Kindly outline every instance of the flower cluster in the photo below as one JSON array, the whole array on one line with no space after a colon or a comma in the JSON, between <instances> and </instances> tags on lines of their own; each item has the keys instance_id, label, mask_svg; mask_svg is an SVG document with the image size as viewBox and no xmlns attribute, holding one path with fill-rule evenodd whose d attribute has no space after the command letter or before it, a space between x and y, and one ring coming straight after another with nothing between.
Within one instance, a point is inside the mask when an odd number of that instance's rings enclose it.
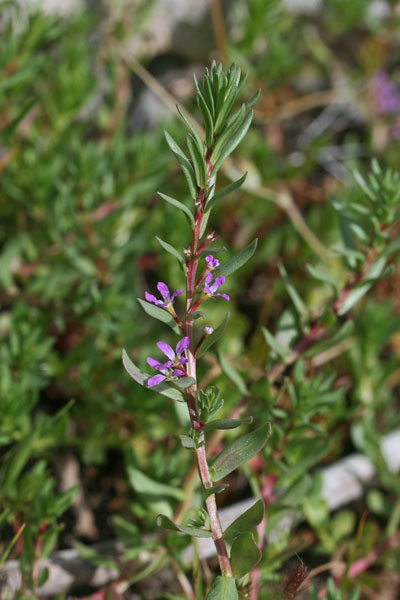
<instances>
[{"instance_id":1,"label":"flower cluster","mask_svg":"<svg viewBox=\"0 0 400 600\"><path fill-rule=\"evenodd\" d=\"M219 276L215 278L214 282L212 282L213 276L211 272L207 271L204 288L204 292L207 297L212 298L217 297L221 297L228 301L231 299L227 294L221 293L216 293L219 287L225 283L225 276Z\"/></svg>"},{"instance_id":2,"label":"flower cluster","mask_svg":"<svg viewBox=\"0 0 400 600\"><path fill-rule=\"evenodd\" d=\"M148 379L147 386L151 387L157 385L165 380L172 381L179 377L186 376L186 372L183 367L188 361L188 359L182 356L189 346L189 338L186 336L178 342L175 352L167 343L160 341L156 344L168 359L165 363L161 363L151 357L147 357L147 363L153 368L160 372L160 373Z\"/></svg>"}]
</instances>

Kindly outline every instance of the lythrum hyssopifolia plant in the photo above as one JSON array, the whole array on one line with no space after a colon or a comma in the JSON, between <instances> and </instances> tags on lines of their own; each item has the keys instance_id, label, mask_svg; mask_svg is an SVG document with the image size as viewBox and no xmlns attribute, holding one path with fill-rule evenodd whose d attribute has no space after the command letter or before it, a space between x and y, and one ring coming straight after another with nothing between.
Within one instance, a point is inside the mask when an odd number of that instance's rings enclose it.
<instances>
[{"instance_id":1,"label":"lythrum hyssopifolia plant","mask_svg":"<svg viewBox=\"0 0 400 600\"><path fill-rule=\"evenodd\" d=\"M226 279L249 260L255 252L256 240L222 265L219 260L215 232L206 230L211 210L221 199L244 184L245 175L221 190L216 189L217 175L223 163L243 139L252 121L251 106L257 101L258 93L237 109L235 103L244 85L239 69L233 65L226 74L214 63L200 84L195 78L198 106L204 120L205 137L204 141L191 121L178 109L188 130L185 153L167 132L167 143L182 169L189 191L191 206L161 193L160 197L185 215L191 230L191 241L182 253L166 241L156 238L163 249L179 261L186 289L171 290L167 283L159 281L156 290L148 290L139 302L146 313L168 325L178 337L173 347L164 341L157 342L158 350L146 359L151 370L147 373L139 369L124 351L123 360L127 372L139 384L174 401L187 403L191 429L180 436L182 446L192 452L196 461L205 506L193 520L183 525L162 514L156 519L159 527L195 537L213 538L221 572L211 585L208 600L237 600L241 596L257 600L264 529L269 533L289 511L300 510L315 530L326 550L333 553L337 532L329 532L328 514L320 496L319 479L310 477L308 471L328 453L328 429L342 419L344 390L334 371L309 374L305 360L330 350L342 352L342 341L349 342L354 329L350 313L354 305L369 292L374 283L389 274L388 259L400 246L393 238L393 227L399 216L399 176L389 171L385 172L374 162L369 180L356 173L357 187L350 188L333 204L339 216L341 238L331 255L335 265L332 270L316 265L308 265L309 274L318 284L332 290L323 307L313 311L305 305L282 267L281 274L294 308L284 313L272 333L265 328L261 331L270 350L267 364L251 388L253 400L263 405L257 416L258 426L221 450L210 462L207 455L211 432L234 429L252 423L252 418L215 418L223 406L220 390L215 386L199 388L196 363L223 335L230 313L215 330L207 325L202 304L221 303L228 308L230 299L224 290ZM217 509L216 495L228 487L223 479L265 448L269 471L259 489L260 499L223 531ZM269 539L262 564L264 582L278 569L289 540L283 529L278 540ZM366 407L357 407L364 419L356 419L352 431L355 441L370 438L374 429L372 412ZM294 599L306 576L306 569L301 568L284 580L281 596ZM220 356L222 370L237 382L239 391L247 397L247 388L239 375ZM204 599L202 585L195 576L193 593L189 583L181 582L188 598ZM274 509L268 506L268 520L264 519L264 501ZM285 411L278 405L281 397Z\"/></svg>"},{"instance_id":2,"label":"lythrum hyssopifolia plant","mask_svg":"<svg viewBox=\"0 0 400 600\"><path fill-rule=\"evenodd\" d=\"M226 278L243 265L255 253L256 241L222 265L210 247L216 238L214 232L207 232L207 224L211 210L221 198L241 185L246 176L216 193L217 175L223 163L243 139L252 121L251 107L257 100L258 92L238 109L234 109L235 102L245 82L238 67L232 65L227 74L214 63L200 84L195 78L197 100L205 125L205 141L183 112L179 112L188 129L186 154L167 132L166 139L185 176L193 207L161 193L163 199L184 213L191 228L191 241L182 255L167 242L160 240L161 246L181 263L185 277L185 290L170 291L166 282L157 283L158 295L148 292L140 302L147 314L164 322L171 327L178 337L175 349L163 341L158 341L158 358L148 357L147 362L156 373L150 375L139 370L124 351L123 359L126 370L136 382L172 399L187 403L191 424L190 434L181 436L182 445L194 452L207 513L202 523L184 527L174 524L165 516L158 517L159 525L198 537L212 537L218 557L221 575L216 578L208 597L232 599L239 597L234 577L242 577L253 568L260 558L260 553L251 532L264 515L261 500L229 535L223 533L216 505L216 494L224 489L223 478L260 451L269 437L270 425L265 423L228 446L209 464L206 452L207 434L214 430L234 429L243 423L238 419L213 419L224 404L217 387L199 390L197 384L197 361L223 334L230 313L216 330L204 325L205 314L198 310L204 302L229 302L229 296L222 291ZM185 308L182 316L175 307L175 299L185 294ZM229 554L227 544L228 539L231 547Z\"/></svg>"}]
</instances>

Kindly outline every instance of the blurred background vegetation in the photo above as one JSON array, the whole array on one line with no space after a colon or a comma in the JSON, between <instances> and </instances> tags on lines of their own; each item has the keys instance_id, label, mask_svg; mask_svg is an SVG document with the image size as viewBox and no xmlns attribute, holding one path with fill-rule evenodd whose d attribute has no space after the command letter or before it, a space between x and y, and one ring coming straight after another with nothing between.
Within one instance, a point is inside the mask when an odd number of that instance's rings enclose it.
<instances>
[{"instance_id":1,"label":"blurred background vegetation","mask_svg":"<svg viewBox=\"0 0 400 600\"><path fill-rule=\"evenodd\" d=\"M211 221L227 256L259 237L259 245L253 260L226 283L232 317L220 350L253 390L252 401L262 413L266 392L259 381L269 357L261 326L276 332L279 319L291 303L278 270L282 262L308 309L317 313L331 291L311 278L305 266L324 264L344 277L330 250L339 239L339 221L331 203L360 195L351 171L368 172L372 158L396 171L400 156L400 102L386 105L380 99L384 84L395 99L400 79L400 3L381 0L242 0L205 2L104 0L100 3L66 3L62 11L7 1L0 2L0 440L0 519L4 558L20 558L27 590L34 590L48 574L35 572L35 559L80 541L89 544L121 536L131 549L131 560L143 545L142 534L154 531L154 518L160 511L170 515L181 498L179 491L192 459L177 443L177 422L186 423L181 407L132 384L120 365L123 346L142 368L158 339L170 341L162 325L146 318L136 300L162 280L174 290L182 286L182 274L171 256L160 253L155 234L180 249L189 243L184 218L157 197L158 190L184 200L187 192L162 135L165 127L181 142L185 132L173 106L178 102L197 118L191 73L200 74L214 57L228 66L233 61L249 74L245 97L262 88L252 128L225 171L225 183L248 170L247 187L222 200ZM326 380L325 364L319 367L320 382L301 397L324 397L329 405L317 422L327 431L322 450L316 449L315 463L326 464L359 449L377 464L378 480L365 498L332 517L319 504L321 519L315 519L317 501L304 513L308 520L294 542L272 546L263 579L270 583L289 568L285 561L299 549L309 568L362 551L366 555L384 533L395 534L400 516L398 476L389 475L377 449L379 437L399 425L400 282L397 268L353 309L355 324L352 341L327 362L335 367L336 392ZM361 582L365 598L398 599L400 552L394 548L387 550ZM242 395L222 373L218 358L209 354L200 375L221 387L228 411L237 405ZM245 477L236 478L230 495L221 494L220 505L249 496L251 489ZM207 309L211 326L222 321L226 307L216 301ZM139 472L168 487L151 491L134 476ZM352 424L367 418L372 437L357 435ZM269 472L268 462L251 467L255 479ZM7 554L8 544L24 523L26 528ZM296 385L302 387L301 365Z\"/></svg>"}]
</instances>

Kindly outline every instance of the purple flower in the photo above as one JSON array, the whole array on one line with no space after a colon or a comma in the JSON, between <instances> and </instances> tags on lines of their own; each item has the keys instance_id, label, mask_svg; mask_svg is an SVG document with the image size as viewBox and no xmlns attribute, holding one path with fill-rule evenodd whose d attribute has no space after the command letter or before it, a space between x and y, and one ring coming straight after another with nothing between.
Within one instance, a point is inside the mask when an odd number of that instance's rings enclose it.
<instances>
[{"instance_id":1,"label":"purple flower","mask_svg":"<svg viewBox=\"0 0 400 600\"><path fill-rule=\"evenodd\" d=\"M221 297L228 301L230 300L229 296L225 294L217 293L216 292L219 287L225 283L225 276L217 276L212 284L213 275L208 271L205 279L204 292L207 296L212 297Z\"/></svg>"},{"instance_id":2,"label":"purple flower","mask_svg":"<svg viewBox=\"0 0 400 600\"><path fill-rule=\"evenodd\" d=\"M161 295L163 299L163 301L157 299L154 295L150 294L146 291L145 293L145 297L147 301L153 303L158 306L165 307L170 306L173 302L176 296L182 295L183 290L178 290L171 295L169 289L166 284L162 282L158 282L157 288Z\"/></svg>"},{"instance_id":3,"label":"purple flower","mask_svg":"<svg viewBox=\"0 0 400 600\"><path fill-rule=\"evenodd\" d=\"M189 337L186 336L178 342L175 352L166 342L160 341L156 344L168 359L164 364L150 357L147 358L147 363L152 367L160 372L160 373L147 380L147 386L151 387L156 385L165 380L172 381L178 377L185 376L186 372L181 366L188 362L187 358L182 357L182 355L189 346Z\"/></svg>"},{"instance_id":4,"label":"purple flower","mask_svg":"<svg viewBox=\"0 0 400 600\"><path fill-rule=\"evenodd\" d=\"M381 70L374 75L371 81L372 100L378 113L383 114L392 114L400 111L400 93L396 86L389 78L385 71Z\"/></svg>"},{"instance_id":5,"label":"purple flower","mask_svg":"<svg viewBox=\"0 0 400 600\"><path fill-rule=\"evenodd\" d=\"M212 269L210 270L217 268L220 264L219 260L215 258L211 255L207 255L209 256L206 256L205 260L209 269Z\"/></svg>"}]
</instances>

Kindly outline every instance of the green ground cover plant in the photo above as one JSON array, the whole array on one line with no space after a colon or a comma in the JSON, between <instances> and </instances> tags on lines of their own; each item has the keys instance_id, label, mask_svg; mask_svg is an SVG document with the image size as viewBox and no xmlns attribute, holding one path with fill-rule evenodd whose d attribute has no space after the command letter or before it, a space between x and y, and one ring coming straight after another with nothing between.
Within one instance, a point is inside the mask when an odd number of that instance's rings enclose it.
<instances>
[{"instance_id":1,"label":"green ground cover plant","mask_svg":"<svg viewBox=\"0 0 400 600\"><path fill-rule=\"evenodd\" d=\"M398 589L399 479L381 453L381 437L398 427L399 283L397 266L399 193L397 123L399 105L394 64L393 22L371 20L368 3L347 8L332 1L318 18L290 12L283 3L249 2L246 11L236 2L231 17L233 29L219 49L227 68L212 65L198 80L179 117L145 132L130 131L132 70L123 48L130 24L106 12L86 12L64 19L34 11L23 19L15 3L2 3L0 110L0 300L0 441L1 445L0 484L1 563L17 558L23 577L15 598L38 597L50 574L40 561L57 549L74 546L84 558L114 569L113 581L96 591L99 597L216 598L369 598L373 590ZM331 514L321 495L321 468L357 450L375 466L376 477L362 498ZM218 510L251 495L254 505L223 532L218 523ZM332 72L343 78L352 109L337 106ZM119 538L125 545L116 558L104 557L95 542ZM214 538L218 560L204 561L195 536ZM148 591L168 566L175 577L152 594ZM66 460L78 466L79 475L70 486L66 480ZM238 67L229 68L231 59L249 75L242 88ZM120 365L123 347L127 372L143 385L133 384ZM83 504L91 514L91 523L79 521ZM94 590L77 587L72 593L87 598ZM354 62L342 57L341 47L352 48ZM303 90L308 77L318 89ZM193 545L190 562L181 557ZM170 302L167 294L185 289ZM284 525L295 515L291 529Z\"/></svg>"}]
</instances>

